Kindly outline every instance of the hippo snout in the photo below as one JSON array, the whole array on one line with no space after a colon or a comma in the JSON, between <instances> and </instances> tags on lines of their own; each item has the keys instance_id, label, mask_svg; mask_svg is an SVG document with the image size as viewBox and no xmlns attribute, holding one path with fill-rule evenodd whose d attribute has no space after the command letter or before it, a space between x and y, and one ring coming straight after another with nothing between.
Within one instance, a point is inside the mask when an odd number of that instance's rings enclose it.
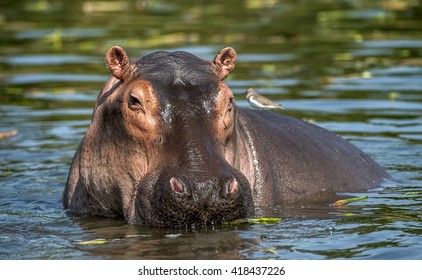
<instances>
[{"instance_id":1,"label":"hippo snout","mask_svg":"<svg viewBox=\"0 0 422 280\"><path fill-rule=\"evenodd\" d=\"M244 218L253 213L253 204L249 184L246 179L241 176L229 175L223 175L218 178L199 180L180 175L174 175L168 176L161 174L161 175L145 176L148 178L139 183L133 204L134 214L131 222L141 224L164 227L172 227L221 223L236 219Z\"/></svg>"}]
</instances>

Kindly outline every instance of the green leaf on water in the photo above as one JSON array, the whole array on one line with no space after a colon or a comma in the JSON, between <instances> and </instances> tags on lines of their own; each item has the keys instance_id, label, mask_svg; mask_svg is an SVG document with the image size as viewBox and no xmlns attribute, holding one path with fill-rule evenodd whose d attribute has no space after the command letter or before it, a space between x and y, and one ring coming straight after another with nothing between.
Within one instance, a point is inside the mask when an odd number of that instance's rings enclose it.
<instances>
[{"instance_id":1,"label":"green leaf on water","mask_svg":"<svg viewBox=\"0 0 422 280\"><path fill-rule=\"evenodd\" d=\"M262 252L269 253L276 255L278 255L278 253L275 247L274 249L273 247L271 248L266 248L261 250Z\"/></svg>"},{"instance_id":2,"label":"green leaf on water","mask_svg":"<svg viewBox=\"0 0 422 280\"><path fill-rule=\"evenodd\" d=\"M405 195L417 195L421 192L416 191L412 191L410 192L406 192Z\"/></svg>"},{"instance_id":3,"label":"green leaf on water","mask_svg":"<svg viewBox=\"0 0 422 280\"><path fill-rule=\"evenodd\" d=\"M400 97L400 93L396 92L389 92L388 94L388 98L391 100L396 100Z\"/></svg>"},{"instance_id":4,"label":"green leaf on water","mask_svg":"<svg viewBox=\"0 0 422 280\"><path fill-rule=\"evenodd\" d=\"M247 219L249 223L262 224L269 224L278 223L283 219L281 218L268 218L263 217L259 218L253 218Z\"/></svg>"},{"instance_id":5,"label":"green leaf on water","mask_svg":"<svg viewBox=\"0 0 422 280\"><path fill-rule=\"evenodd\" d=\"M337 208L343 207L348 205L349 203L358 201L362 201L368 198L368 196L359 196L361 197L356 197L345 199L339 200L333 203L332 206L332 207Z\"/></svg>"},{"instance_id":6,"label":"green leaf on water","mask_svg":"<svg viewBox=\"0 0 422 280\"><path fill-rule=\"evenodd\" d=\"M278 223L283 220L281 219L283 218L270 218L262 217L260 218L249 218L236 220L228 222L225 222L225 224L247 224L245 223L254 224L273 224Z\"/></svg>"},{"instance_id":7,"label":"green leaf on water","mask_svg":"<svg viewBox=\"0 0 422 280\"><path fill-rule=\"evenodd\" d=\"M83 241L77 242L77 244L82 245L100 245L104 244L108 242L106 239L95 239L93 240Z\"/></svg>"},{"instance_id":8,"label":"green leaf on water","mask_svg":"<svg viewBox=\"0 0 422 280\"><path fill-rule=\"evenodd\" d=\"M341 215L347 217L355 216L355 214L353 213L345 213Z\"/></svg>"}]
</instances>

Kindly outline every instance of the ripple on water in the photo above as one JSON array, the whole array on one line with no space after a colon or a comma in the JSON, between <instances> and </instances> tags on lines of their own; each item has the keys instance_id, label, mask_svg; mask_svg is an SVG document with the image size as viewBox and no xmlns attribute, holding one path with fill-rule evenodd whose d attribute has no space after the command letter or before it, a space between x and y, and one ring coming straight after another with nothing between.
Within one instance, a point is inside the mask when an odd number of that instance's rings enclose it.
<instances>
[{"instance_id":1,"label":"ripple on water","mask_svg":"<svg viewBox=\"0 0 422 280\"><path fill-rule=\"evenodd\" d=\"M42 74L36 73L30 74L20 74L12 75L7 78L7 82L12 85L17 85L30 84L41 83L64 82L72 82L76 83L91 82L104 82L110 77L107 75L83 74L55 73L46 73Z\"/></svg>"},{"instance_id":2,"label":"ripple on water","mask_svg":"<svg viewBox=\"0 0 422 280\"><path fill-rule=\"evenodd\" d=\"M84 64L99 63L103 60L101 58L92 56L70 55L55 55L48 54L44 55L16 55L5 57L0 57L0 62L7 63L13 65L21 66L40 65L54 65L77 64Z\"/></svg>"},{"instance_id":3,"label":"ripple on water","mask_svg":"<svg viewBox=\"0 0 422 280\"><path fill-rule=\"evenodd\" d=\"M61 37L74 38L88 38L105 36L109 32L105 29L101 28L55 28L57 29L51 28L45 29L40 29L20 30L15 33L15 37L19 39L32 39L45 38L49 36L56 36L57 38Z\"/></svg>"},{"instance_id":4,"label":"ripple on water","mask_svg":"<svg viewBox=\"0 0 422 280\"><path fill-rule=\"evenodd\" d=\"M98 6L68 9L74 2L64 0L59 4L37 3L29 10L24 0L11 1L0 17L4 39L0 47L0 78L1 82L0 131L17 129L17 135L0 140L0 259L236 259L421 259L422 146L422 71L420 52L422 48L420 6L416 1L382 1L390 5L405 4L400 11L379 6L379 1L349 1L349 8L337 1L282 1L249 1L240 5L202 1L201 10L179 2L161 16L162 4L140 7L138 1L113 4L95 2ZM369 154L392 174L394 179L365 194L369 198L338 209L329 205L300 205L291 208L279 206L267 215L284 218L279 224L217 225L202 228L160 229L131 225L122 220L68 215L63 209L60 200L72 157L90 122L92 110L98 91L109 77L104 66L104 52L113 44L123 45L133 58L158 50L185 50L210 61L225 44L234 46L239 55L235 71L225 80L236 94L236 103L243 107L250 107L242 94L249 86L283 104L286 109L283 113L308 120L338 133ZM126 12L124 17L111 10L116 8ZM103 240L97 244L82 243L91 240ZM319 77L330 76L322 84Z\"/></svg>"}]
</instances>

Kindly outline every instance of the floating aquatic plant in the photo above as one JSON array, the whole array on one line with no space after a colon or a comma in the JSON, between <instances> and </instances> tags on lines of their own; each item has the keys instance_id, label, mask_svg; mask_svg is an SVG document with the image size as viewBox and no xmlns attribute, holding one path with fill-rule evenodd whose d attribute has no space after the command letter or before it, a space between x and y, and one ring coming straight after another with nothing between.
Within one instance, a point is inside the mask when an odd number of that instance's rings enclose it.
<instances>
[{"instance_id":1,"label":"floating aquatic plant","mask_svg":"<svg viewBox=\"0 0 422 280\"><path fill-rule=\"evenodd\" d=\"M359 196L361 197L356 197L345 199L338 200L332 204L332 207L337 208L343 207L348 205L349 203L358 201L362 201L368 198L368 196Z\"/></svg>"}]
</instances>

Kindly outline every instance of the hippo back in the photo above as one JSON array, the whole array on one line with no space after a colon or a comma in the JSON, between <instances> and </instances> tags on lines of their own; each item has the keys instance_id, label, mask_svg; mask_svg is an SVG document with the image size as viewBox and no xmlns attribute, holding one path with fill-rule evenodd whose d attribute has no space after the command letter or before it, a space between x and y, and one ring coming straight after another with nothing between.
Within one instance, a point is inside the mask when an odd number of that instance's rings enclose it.
<instances>
[{"instance_id":1,"label":"hippo back","mask_svg":"<svg viewBox=\"0 0 422 280\"><path fill-rule=\"evenodd\" d=\"M263 200L267 206L272 199L273 203L289 200L295 200L328 191L333 192L358 192L378 185L389 176L378 164L362 151L338 135L311 123L284 115L266 111L252 110L238 110L238 120L244 128L250 131L249 144L256 149L257 161L260 165L262 177L258 179L265 185L270 185L262 189L268 193L256 201ZM255 193L260 191L257 185Z\"/></svg>"}]
</instances>

